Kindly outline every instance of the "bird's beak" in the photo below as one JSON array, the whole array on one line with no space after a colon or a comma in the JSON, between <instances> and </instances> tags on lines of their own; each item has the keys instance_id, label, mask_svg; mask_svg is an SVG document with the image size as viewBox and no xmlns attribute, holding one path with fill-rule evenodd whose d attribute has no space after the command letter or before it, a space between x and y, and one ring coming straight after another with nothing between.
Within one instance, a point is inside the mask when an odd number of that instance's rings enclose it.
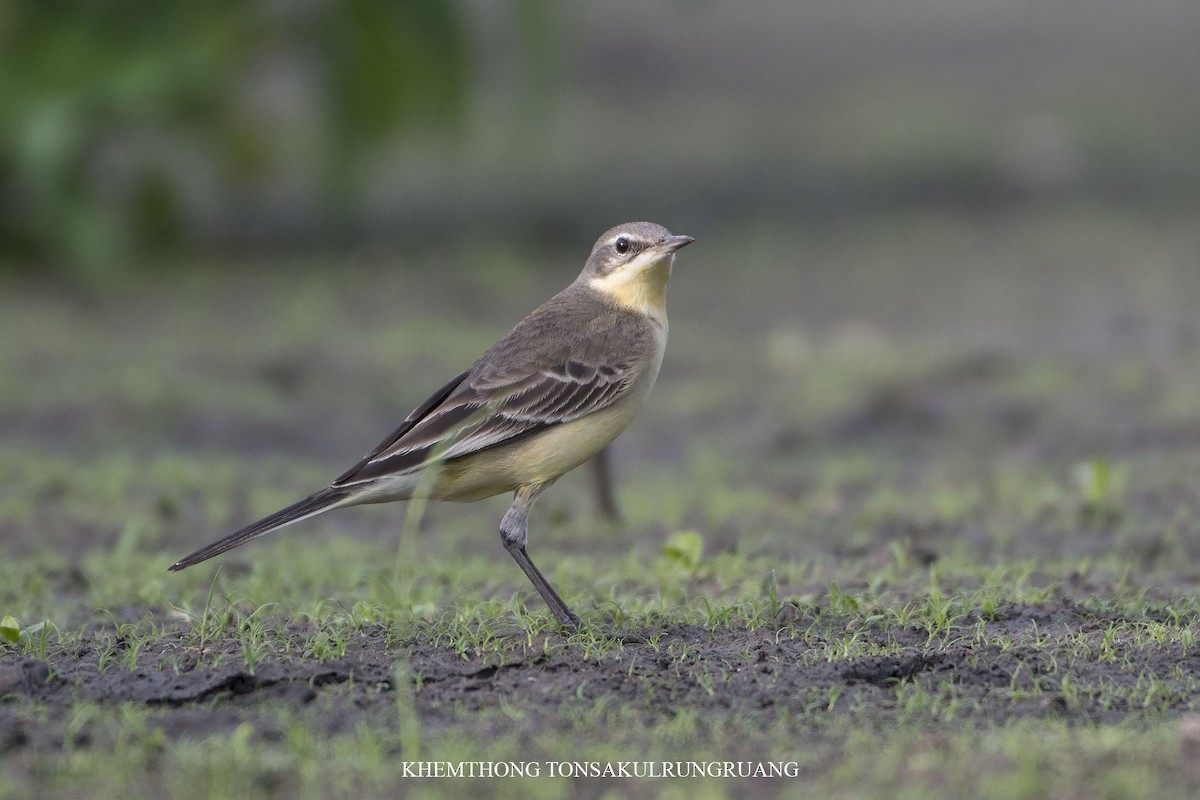
<instances>
[{"instance_id":1,"label":"bird's beak","mask_svg":"<svg viewBox=\"0 0 1200 800\"><path fill-rule=\"evenodd\" d=\"M668 253L672 253L685 246L693 242L695 238L685 235L671 235L660 242L654 247Z\"/></svg>"}]
</instances>

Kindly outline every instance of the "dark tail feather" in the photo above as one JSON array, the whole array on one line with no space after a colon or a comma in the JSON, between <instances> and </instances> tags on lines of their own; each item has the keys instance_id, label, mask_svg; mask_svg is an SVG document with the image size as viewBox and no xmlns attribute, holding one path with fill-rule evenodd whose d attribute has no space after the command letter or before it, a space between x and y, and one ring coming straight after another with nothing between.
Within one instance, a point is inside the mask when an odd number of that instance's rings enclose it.
<instances>
[{"instance_id":1,"label":"dark tail feather","mask_svg":"<svg viewBox=\"0 0 1200 800\"><path fill-rule=\"evenodd\" d=\"M222 539L196 551L173 564L168 570L177 571L204 561L277 529L328 510L352 494L351 490L335 487L329 487L260 520Z\"/></svg>"}]
</instances>

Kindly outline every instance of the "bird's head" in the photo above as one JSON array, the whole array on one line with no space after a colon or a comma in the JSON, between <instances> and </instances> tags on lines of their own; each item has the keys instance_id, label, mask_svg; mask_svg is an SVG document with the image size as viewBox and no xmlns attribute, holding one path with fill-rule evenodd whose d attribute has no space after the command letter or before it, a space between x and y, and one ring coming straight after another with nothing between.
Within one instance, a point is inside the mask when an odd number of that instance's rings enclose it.
<instances>
[{"instance_id":1,"label":"bird's head","mask_svg":"<svg viewBox=\"0 0 1200 800\"><path fill-rule=\"evenodd\" d=\"M607 231L597 240L578 280L623 307L653 316L662 316L665 320L665 290L670 274L676 251L694 241L692 237L673 234L662 226L647 222L634 222L617 226Z\"/></svg>"}]
</instances>

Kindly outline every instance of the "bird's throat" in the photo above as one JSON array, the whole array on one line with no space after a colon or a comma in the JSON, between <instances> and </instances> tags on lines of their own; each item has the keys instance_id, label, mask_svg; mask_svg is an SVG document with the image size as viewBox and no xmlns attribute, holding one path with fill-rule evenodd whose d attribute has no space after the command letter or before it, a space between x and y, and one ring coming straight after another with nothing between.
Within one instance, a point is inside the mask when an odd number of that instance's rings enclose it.
<instances>
[{"instance_id":1,"label":"bird's throat","mask_svg":"<svg viewBox=\"0 0 1200 800\"><path fill-rule=\"evenodd\" d=\"M620 269L609 275L590 281L590 286L624 309L648 316L661 326L666 326L667 317L665 305L666 289L670 277L673 258L667 258L633 271Z\"/></svg>"}]
</instances>

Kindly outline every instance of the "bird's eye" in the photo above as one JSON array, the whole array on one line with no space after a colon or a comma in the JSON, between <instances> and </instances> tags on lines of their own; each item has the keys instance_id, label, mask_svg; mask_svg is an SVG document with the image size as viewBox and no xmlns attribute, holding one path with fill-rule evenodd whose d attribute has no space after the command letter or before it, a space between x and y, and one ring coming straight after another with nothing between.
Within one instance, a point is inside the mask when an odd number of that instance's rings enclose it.
<instances>
[{"instance_id":1,"label":"bird's eye","mask_svg":"<svg viewBox=\"0 0 1200 800\"><path fill-rule=\"evenodd\" d=\"M619 237L615 243L615 248L618 254L626 254L630 249L630 241L625 237Z\"/></svg>"}]
</instances>

